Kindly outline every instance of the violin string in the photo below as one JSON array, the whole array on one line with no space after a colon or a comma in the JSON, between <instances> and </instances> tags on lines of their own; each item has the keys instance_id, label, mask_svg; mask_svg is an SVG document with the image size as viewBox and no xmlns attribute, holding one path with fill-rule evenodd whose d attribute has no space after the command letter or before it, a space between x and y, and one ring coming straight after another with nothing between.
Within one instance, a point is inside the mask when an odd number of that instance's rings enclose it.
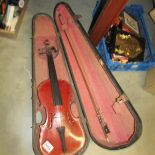
<instances>
[{"instance_id":1,"label":"violin string","mask_svg":"<svg viewBox=\"0 0 155 155\"><path fill-rule=\"evenodd\" d=\"M54 53L51 53L56 51L54 50L56 50L54 46L50 47L48 47L46 53L47 51L48 67L49 71L50 83L52 91L53 97L53 101L55 106L60 105L62 105L62 100L60 91L59 86L58 80L55 67L53 55L52 54ZM65 126L63 126L63 124L61 120L59 122L59 126L56 128L60 138L62 149L63 153L65 153L67 151L65 139Z\"/></svg>"},{"instance_id":2,"label":"violin string","mask_svg":"<svg viewBox=\"0 0 155 155\"><path fill-rule=\"evenodd\" d=\"M48 66L49 73L50 83L52 91L53 101L54 105L61 105L62 103L62 101L59 88L57 76L55 66L53 57L52 52L54 50L54 46L53 48L52 46L53 50L49 47L48 46L46 50L47 54ZM52 53L49 53L50 52Z\"/></svg>"}]
</instances>

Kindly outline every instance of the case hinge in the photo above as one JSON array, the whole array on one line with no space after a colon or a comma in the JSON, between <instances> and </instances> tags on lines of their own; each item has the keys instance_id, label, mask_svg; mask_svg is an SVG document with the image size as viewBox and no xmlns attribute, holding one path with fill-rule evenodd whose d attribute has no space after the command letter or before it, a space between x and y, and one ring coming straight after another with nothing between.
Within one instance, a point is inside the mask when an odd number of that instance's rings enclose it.
<instances>
[{"instance_id":1,"label":"case hinge","mask_svg":"<svg viewBox=\"0 0 155 155\"><path fill-rule=\"evenodd\" d=\"M78 14L77 14L73 16L75 17L73 18L76 20L80 20L78 19L82 18L82 15Z\"/></svg>"}]
</instances>

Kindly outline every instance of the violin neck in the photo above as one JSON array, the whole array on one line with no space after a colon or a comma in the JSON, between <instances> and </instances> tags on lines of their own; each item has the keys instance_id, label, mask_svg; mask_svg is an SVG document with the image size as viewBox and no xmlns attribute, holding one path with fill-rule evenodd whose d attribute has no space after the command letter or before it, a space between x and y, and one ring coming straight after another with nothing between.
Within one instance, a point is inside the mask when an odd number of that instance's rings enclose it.
<instances>
[{"instance_id":1,"label":"violin neck","mask_svg":"<svg viewBox=\"0 0 155 155\"><path fill-rule=\"evenodd\" d=\"M52 90L53 102L55 106L60 105L62 105L62 100L59 88L57 76L55 67L53 57L52 55L47 55L48 63L49 74L50 82Z\"/></svg>"}]
</instances>

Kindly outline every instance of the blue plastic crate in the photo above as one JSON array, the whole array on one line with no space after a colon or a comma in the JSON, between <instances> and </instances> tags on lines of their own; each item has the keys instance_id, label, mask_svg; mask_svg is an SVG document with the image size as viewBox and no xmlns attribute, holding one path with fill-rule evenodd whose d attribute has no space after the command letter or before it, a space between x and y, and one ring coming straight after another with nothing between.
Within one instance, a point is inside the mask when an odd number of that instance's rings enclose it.
<instances>
[{"instance_id":1,"label":"blue plastic crate","mask_svg":"<svg viewBox=\"0 0 155 155\"><path fill-rule=\"evenodd\" d=\"M109 69L113 71L145 71L155 66L155 53L153 50L152 44L150 40L149 36L145 23L143 16L144 12L143 7L140 5L130 5L125 8L126 11L130 14L137 20L139 24L140 32L141 36L145 38L146 42L145 47L144 57L144 61L142 62L131 62L126 64L122 64L118 62L113 62L110 57L110 55L108 51L105 43L105 39L103 38L97 47L98 51L98 52L103 60L105 61Z\"/></svg>"}]
</instances>

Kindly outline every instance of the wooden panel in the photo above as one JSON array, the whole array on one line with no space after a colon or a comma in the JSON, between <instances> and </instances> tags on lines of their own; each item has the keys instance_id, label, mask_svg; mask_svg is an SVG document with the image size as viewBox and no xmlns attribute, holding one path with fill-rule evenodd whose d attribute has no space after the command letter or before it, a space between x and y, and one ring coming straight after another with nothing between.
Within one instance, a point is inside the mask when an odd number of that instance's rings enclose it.
<instances>
[{"instance_id":1,"label":"wooden panel","mask_svg":"<svg viewBox=\"0 0 155 155\"><path fill-rule=\"evenodd\" d=\"M128 1L129 0L117 0L117 3L116 0L109 0L101 12L95 24L94 25L94 26L90 31L89 33L91 41L92 41L95 46L97 46L101 39L108 31L115 18L120 14L125 5Z\"/></svg>"}]
</instances>

